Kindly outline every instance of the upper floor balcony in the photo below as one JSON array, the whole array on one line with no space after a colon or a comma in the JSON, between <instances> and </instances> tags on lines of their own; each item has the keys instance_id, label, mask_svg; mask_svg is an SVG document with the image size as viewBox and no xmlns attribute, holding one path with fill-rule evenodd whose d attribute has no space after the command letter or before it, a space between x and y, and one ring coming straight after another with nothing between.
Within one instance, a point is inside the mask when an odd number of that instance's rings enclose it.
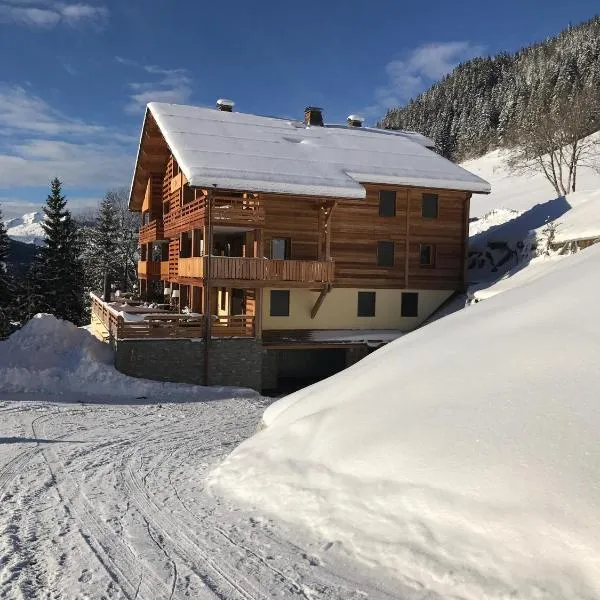
<instances>
[{"instance_id":1,"label":"upper floor balcony","mask_svg":"<svg viewBox=\"0 0 600 600\"><path fill-rule=\"evenodd\" d=\"M138 277L142 279L156 279L167 280L169 276L169 261L153 261L143 260L138 262Z\"/></svg>"},{"instance_id":2,"label":"upper floor balcony","mask_svg":"<svg viewBox=\"0 0 600 600\"><path fill-rule=\"evenodd\" d=\"M261 201L256 197L250 197L222 195L216 195L212 197L211 220L213 225L250 228L257 228L264 226L265 214ZM163 221L164 227L164 233L167 238L171 238L183 232L196 228L201 228L205 223L208 211L208 196L203 196L188 202L164 215Z\"/></svg>"},{"instance_id":3,"label":"upper floor balcony","mask_svg":"<svg viewBox=\"0 0 600 600\"><path fill-rule=\"evenodd\" d=\"M159 219L155 219L141 226L139 232L139 242L141 245L165 239L163 225L163 221Z\"/></svg>"},{"instance_id":4,"label":"upper floor balcony","mask_svg":"<svg viewBox=\"0 0 600 600\"><path fill-rule=\"evenodd\" d=\"M319 286L333 283L335 263L333 261L281 260L258 258L218 256L210 256L210 279L213 284L219 282L257 287L267 287L270 285L309 286ZM178 277L196 278L203 279L207 278L209 256L187 258L179 258L178 265Z\"/></svg>"}]
</instances>

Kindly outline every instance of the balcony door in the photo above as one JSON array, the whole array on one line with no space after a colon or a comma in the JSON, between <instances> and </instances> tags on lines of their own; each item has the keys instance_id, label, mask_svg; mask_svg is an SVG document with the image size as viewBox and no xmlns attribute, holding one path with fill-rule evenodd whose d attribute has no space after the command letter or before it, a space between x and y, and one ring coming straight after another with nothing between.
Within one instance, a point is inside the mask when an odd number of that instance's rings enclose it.
<instances>
[{"instance_id":1,"label":"balcony door","mask_svg":"<svg viewBox=\"0 0 600 600\"><path fill-rule=\"evenodd\" d=\"M275 238L271 240L271 258L275 260L289 260L291 257L291 238Z\"/></svg>"}]
</instances>

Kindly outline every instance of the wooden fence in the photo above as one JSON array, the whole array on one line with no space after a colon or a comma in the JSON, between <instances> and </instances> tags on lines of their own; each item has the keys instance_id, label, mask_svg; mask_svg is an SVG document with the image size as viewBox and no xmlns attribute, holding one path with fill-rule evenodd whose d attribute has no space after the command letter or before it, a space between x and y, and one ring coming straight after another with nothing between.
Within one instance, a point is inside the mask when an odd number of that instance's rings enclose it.
<instances>
[{"instance_id":1,"label":"wooden fence","mask_svg":"<svg viewBox=\"0 0 600 600\"><path fill-rule=\"evenodd\" d=\"M163 338L199 338L204 337L205 330L203 316L194 316L164 313L147 313L142 321L126 321L122 315L94 294L90 293L92 304L92 313L100 320L112 339ZM211 337L254 337L255 333L254 322L254 316L246 315L236 315L232 316L211 316ZM144 313L135 313L139 315Z\"/></svg>"}]
</instances>

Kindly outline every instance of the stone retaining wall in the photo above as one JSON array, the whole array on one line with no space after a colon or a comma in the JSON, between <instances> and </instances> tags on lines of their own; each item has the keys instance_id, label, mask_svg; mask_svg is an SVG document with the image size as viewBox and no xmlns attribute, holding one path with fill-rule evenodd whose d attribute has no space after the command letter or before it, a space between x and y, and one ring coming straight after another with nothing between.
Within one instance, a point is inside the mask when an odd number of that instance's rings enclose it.
<instances>
[{"instance_id":1,"label":"stone retaining wall","mask_svg":"<svg viewBox=\"0 0 600 600\"><path fill-rule=\"evenodd\" d=\"M115 365L118 370L128 375L154 380L205 385L204 376L204 340L175 339L163 340L117 340L115 351ZM262 386L262 361L263 351L262 344L254 339L232 338L234 339L214 339L210 341L209 386L231 386L248 387L259 391Z\"/></svg>"}]
</instances>

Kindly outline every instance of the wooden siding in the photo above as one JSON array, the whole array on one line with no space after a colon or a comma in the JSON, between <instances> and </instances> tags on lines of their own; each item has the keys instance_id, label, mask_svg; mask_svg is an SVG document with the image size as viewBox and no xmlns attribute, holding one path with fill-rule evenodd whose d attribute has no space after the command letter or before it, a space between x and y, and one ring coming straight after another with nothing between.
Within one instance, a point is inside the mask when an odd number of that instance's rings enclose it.
<instances>
[{"instance_id":1,"label":"wooden siding","mask_svg":"<svg viewBox=\"0 0 600 600\"><path fill-rule=\"evenodd\" d=\"M331 255L336 264L335 283L337 287L401 288L424 289L457 289L462 285L464 260L463 253L464 214L468 209L466 192L412 188L402 188L391 186L366 184L367 196L365 200L339 200L332 218ZM396 217L379 217L379 190L396 190ZM377 244L380 240L394 242L394 267L386 268L377 266ZM426 219L421 216L421 201L423 193L436 193L439 199L438 219ZM434 267L420 266L419 249L421 244L431 244L435 246L436 262Z\"/></svg>"},{"instance_id":2,"label":"wooden siding","mask_svg":"<svg viewBox=\"0 0 600 600\"><path fill-rule=\"evenodd\" d=\"M319 259L320 223L319 215L321 202L314 198L293 197L276 195L263 195L263 200L265 207L264 248L265 256L271 258L271 243L272 239L291 238L291 259L298 260L315 260Z\"/></svg>"},{"instance_id":3,"label":"wooden siding","mask_svg":"<svg viewBox=\"0 0 600 600\"><path fill-rule=\"evenodd\" d=\"M395 288L405 289L458 290L464 288L468 233L469 192L373 184L367 183L365 199L355 200L211 190L215 202L210 212L213 226L224 226L244 232L243 258L214 257L211 286L227 285L237 280L240 287L250 287L254 280L259 288L270 281L275 287L313 285L318 288L333 283L336 287L376 289ZM204 263L201 258L180 258L180 234L194 229L206 232L208 190L189 187L181 173L175 159L170 154L160 174L152 174L152 196L160 197L163 216L163 235L169 242L169 281L189 279L188 283L201 284ZM379 216L379 190L396 191L396 216ZM271 241L282 238L291 240L289 261L271 261ZM394 264L390 268L377 265L378 242L394 242ZM421 213L422 196L427 193L438 195L438 218L424 218ZM142 228L139 239L147 243L160 237L160 221ZM420 244L431 244L435 258L433 265L420 265Z\"/></svg>"}]
</instances>

